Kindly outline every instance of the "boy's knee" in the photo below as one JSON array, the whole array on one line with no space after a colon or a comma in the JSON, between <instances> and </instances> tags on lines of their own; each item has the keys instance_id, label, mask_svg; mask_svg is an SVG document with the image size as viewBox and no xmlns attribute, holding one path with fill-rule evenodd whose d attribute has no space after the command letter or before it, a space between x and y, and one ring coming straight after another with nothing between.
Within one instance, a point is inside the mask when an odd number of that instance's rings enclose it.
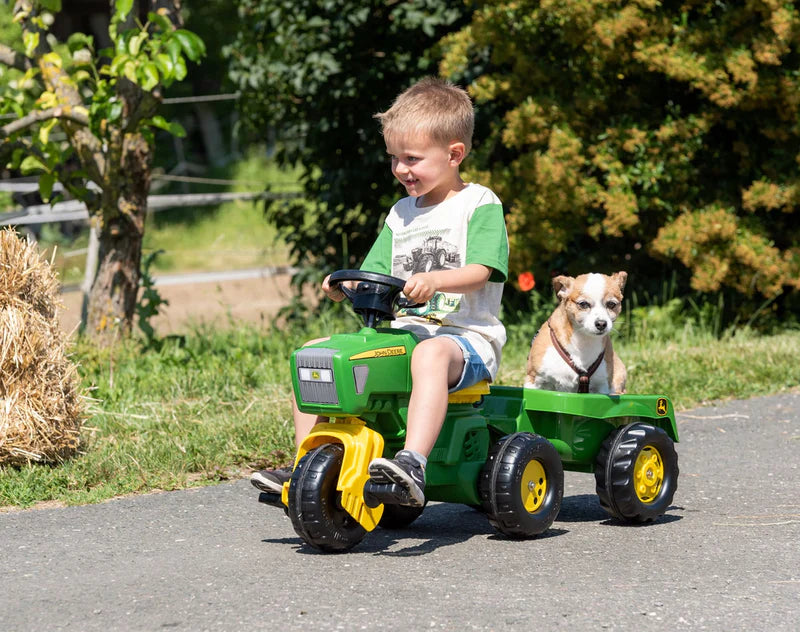
<instances>
[{"instance_id":1,"label":"boy's knee","mask_svg":"<svg viewBox=\"0 0 800 632\"><path fill-rule=\"evenodd\" d=\"M453 364L451 363L463 361L463 355L459 346L452 339L444 338L432 338L421 341L415 348L412 353L412 371L416 367L423 369L432 365Z\"/></svg>"}]
</instances>

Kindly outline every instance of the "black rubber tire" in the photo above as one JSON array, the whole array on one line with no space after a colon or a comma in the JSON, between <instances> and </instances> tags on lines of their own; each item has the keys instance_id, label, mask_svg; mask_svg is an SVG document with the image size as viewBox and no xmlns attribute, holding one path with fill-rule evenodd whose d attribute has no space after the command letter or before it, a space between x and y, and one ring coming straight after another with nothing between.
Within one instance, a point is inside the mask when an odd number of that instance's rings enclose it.
<instances>
[{"instance_id":1,"label":"black rubber tire","mask_svg":"<svg viewBox=\"0 0 800 632\"><path fill-rule=\"evenodd\" d=\"M479 478L478 487L482 510L486 513L490 523L502 533L513 538L530 538L542 534L552 525L561 507L564 485L563 465L555 447L546 438L530 433L515 433L502 438L492 446ZM526 508L523 493L523 477L529 464L536 460L543 471L546 485L539 503L532 511Z\"/></svg>"},{"instance_id":2,"label":"black rubber tire","mask_svg":"<svg viewBox=\"0 0 800 632\"><path fill-rule=\"evenodd\" d=\"M400 505L385 504L382 516L378 523L379 526L385 529L401 529L407 527L415 521L424 512L424 507L415 507Z\"/></svg>"},{"instance_id":3,"label":"black rubber tire","mask_svg":"<svg viewBox=\"0 0 800 632\"><path fill-rule=\"evenodd\" d=\"M328 552L341 552L349 550L360 542L366 536L366 530L340 506L340 495L336 487L343 460L344 448L339 444L325 444L310 451L301 458L292 474L289 488L287 513L297 534L308 544L317 549Z\"/></svg>"},{"instance_id":4,"label":"black rubber tire","mask_svg":"<svg viewBox=\"0 0 800 632\"><path fill-rule=\"evenodd\" d=\"M615 429L603 443L597 455L595 471L596 489L602 508L615 518L626 523L642 523L654 521L665 513L671 504L676 490L679 472L677 454L672 440L663 429L644 423L638 422ZM645 455L657 453L660 463L656 476L661 482L651 499L643 500L636 491L635 474L637 460L646 449Z\"/></svg>"}]
</instances>

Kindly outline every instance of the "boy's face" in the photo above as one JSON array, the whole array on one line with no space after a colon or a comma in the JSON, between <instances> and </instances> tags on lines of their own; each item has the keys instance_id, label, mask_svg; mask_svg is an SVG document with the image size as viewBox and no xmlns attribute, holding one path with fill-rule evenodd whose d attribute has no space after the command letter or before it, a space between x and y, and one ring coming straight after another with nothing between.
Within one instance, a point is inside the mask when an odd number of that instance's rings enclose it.
<instances>
[{"instance_id":1,"label":"boy's face","mask_svg":"<svg viewBox=\"0 0 800 632\"><path fill-rule=\"evenodd\" d=\"M391 167L393 175L403 184L409 196L418 198L417 206L422 207L440 203L463 188L458 169L465 153L463 143L455 142L446 146L436 143L422 132L402 135L389 135L385 137L387 152L391 158Z\"/></svg>"}]
</instances>

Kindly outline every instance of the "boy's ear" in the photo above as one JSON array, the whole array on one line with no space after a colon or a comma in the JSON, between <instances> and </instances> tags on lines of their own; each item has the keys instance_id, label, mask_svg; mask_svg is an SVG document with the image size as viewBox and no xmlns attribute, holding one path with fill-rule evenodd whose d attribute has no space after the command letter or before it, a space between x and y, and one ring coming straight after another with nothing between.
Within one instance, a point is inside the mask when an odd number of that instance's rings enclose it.
<instances>
[{"instance_id":1,"label":"boy's ear","mask_svg":"<svg viewBox=\"0 0 800 632\"><path fill-rule=\"evenodd\" d=\"M458 165L464 160L466 153L466 148L464 142L454 142L449 145L449 159L457 165Z\"/></svg>"}]
</instances>

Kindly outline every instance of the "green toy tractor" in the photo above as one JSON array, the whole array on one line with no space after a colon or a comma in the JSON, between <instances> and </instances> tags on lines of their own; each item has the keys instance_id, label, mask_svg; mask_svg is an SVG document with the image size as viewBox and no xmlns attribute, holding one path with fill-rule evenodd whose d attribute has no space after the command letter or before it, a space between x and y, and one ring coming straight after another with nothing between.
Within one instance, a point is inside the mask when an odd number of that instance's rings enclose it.
<instances>
[{"instance_id":1,"label":"green toy tractor","mask_svg":"<svg viewBox=\"0 0 800 632\"><path fill-rule=\"evenodd\" d=\"M531 538L546 532L557 516L562 502L565 470L594 473L601 506L616 520L632 523L650 522L662 516L671 504L677 486L678 466L674 444L678 439L673 408L667 396L576 394L515 387L491 386L484 382L451 394L446 420L427 462L425 495L427 500L463 503L483 510L491 525L510 538ZM412 307L400 294L406 282L391 276L356 270L342 270L331 274L331 285L338 282L365 326L357 333L335 334L330 339L295 350L290 361L294 391L300 411L328 417L330 422L317 424L299 447L291 477L280 494L261 493L259 501L284 508L299 536L310 546L328 552L346 551L360 542L374 527L401 528L410 525L425 509L396 504L397 487L377 484L369 479L368 465L376 456L392 456L403 447L411 386L410 357L419 338L406 330L377 327L381 322L392 320L398 307Z\"/></svg>"}]
</instances>

